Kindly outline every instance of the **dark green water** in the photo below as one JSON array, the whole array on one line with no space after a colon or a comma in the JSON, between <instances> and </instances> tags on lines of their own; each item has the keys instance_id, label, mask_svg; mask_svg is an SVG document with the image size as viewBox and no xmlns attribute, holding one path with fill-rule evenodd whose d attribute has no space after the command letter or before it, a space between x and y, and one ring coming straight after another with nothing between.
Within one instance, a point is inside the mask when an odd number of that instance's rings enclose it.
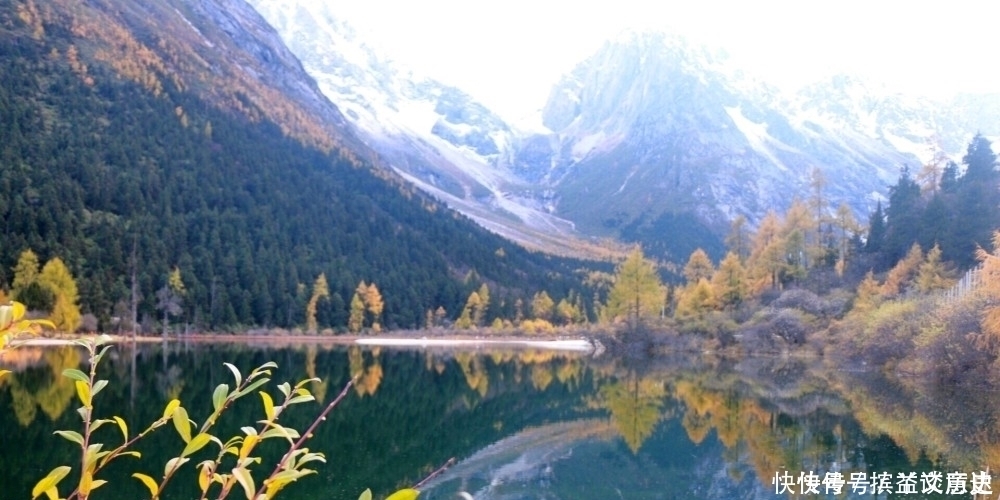
<instances>
[{"instance_id":1,"label":"dark green water","mask_svg":"<svg viewBox=\"0 0 1000 500\"><path fill-rule=\"evenodd\" d=\"M422 487L421 499L457 499L464 491L477 499L796 498L775 492L774 474L812 472L821 479L832 473L890 474L892 491L903 490L900 474L916 474L915 495L871 495L845 485L842 497L969 498L969 494L922 494L922 479L954 472L967 473L966 490L972 489L971 474L1000 467L994 397L946 387L917 387L869 373L826 369L821 360L755 358L736 361L687 355L653 360L597 358L561 353L518 350L453 352L300 346L285 348L252 347L227 344L116 346L100 367L99 374L112 382L95 399L97 417L122 416L134 433L160 416L168 400L178 397L198 424L210 413L212 389L233 379L223 362L232 363L245 373L269 360L278 363L274 384L317 376L326 382L308 386L325 403L335 397L353 373L364 373L360 383L318 429L308 447L325 453L328 463L317 465L318 472L285 489L279 499L354 499L367 487L380 499L395 489L416 484L453 456L457 463ZM0 498L29 498L33 484L56 465L78 466L80 456L72 443L52 434L56 429L81 429L74 385L57 375L70 366L86 369L83 352L69 347L19 351L11 373L0 384ZM130 474L137 471L159 478L166 460L179 454L184 444L169 424L141 442L142 459L122 458L97 476L110 481L91 498L144 498L148 492ZM214 433L224 439L263 417L260 398L253 394L229 409ZM211 444L180 471L167 488L165 499L199 498L194 465L217 453ZM294 407L282 417L283 424L304 431L322 408L313 403ZM274 439L261 449L265 464L254 473L258 483L284 452ZM97 431L96 440L113 447L122 442L119 430L111 424ZM238 487L230 498L245 498ZM279 390L271 384L269 392L277 399ZM65 496L71 476L59 491Z\"/></svg>"}]
</instances>

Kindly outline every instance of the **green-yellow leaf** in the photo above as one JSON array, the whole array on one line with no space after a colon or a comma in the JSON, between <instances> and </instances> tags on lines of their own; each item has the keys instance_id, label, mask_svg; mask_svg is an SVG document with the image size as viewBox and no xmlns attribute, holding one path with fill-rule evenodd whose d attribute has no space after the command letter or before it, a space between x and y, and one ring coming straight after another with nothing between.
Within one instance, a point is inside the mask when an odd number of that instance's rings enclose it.
<instances>
[{"instance_id":1,"label":"green-yellow leaf","mask_svg":"<svg viewBox=\"0 0 1000 500\"><path fill-rule=\"evenodd\" d=\"M113 422L113 420L107 419L98 419L93 422L91 427L91 431L92 433L104 425Z\"/></svg>"},{"instance_id":2,"label":"green-yellow leaf","mask_svg":"<svg viewBox=\"0 0 1000 500\"><path fill-rule=\"evenodd\" d=\"M370 489L367 489L360 495L358 500L372 500L372 493Z\"/></svg>"},{"instance_id":3,"label":"green-yellow leaf","mask_svg":"<svg viewBox=\"0 0 1000 500\"><path fill-rule=\"evenodd\" d=\"M198 451L210 442L211 436L206 433L200 433L193 438L185 447L181 454L182 457L190 455Z\"/></svg>"},{"instance_id":4,"label":"green-yellow leaf","mask_svg":"<svg viewBox=\"0 0 1000 500\"><path fill-rule=\"evenodd\" d=\"M235 387L239 387L242 382L242 377L239 370L233 365L227 362L223 364L232 371L235 379Z\"/></svg>"},{"instance_id":5,"label":"green-yellow leaf","mask_svg":"<svg viewBox=\"0 0 1000 500\"><path fill-rule=\"evenodd\" d=\"M186 410L182 407L179 406L173 411L172 418L173 423L179 434L186 444L191 441L191 427Z\"/></svg>"},{"instance_id":6,"label":"green-yellow leaf","mask_svg":"<svg viewBox=\"0 0 1000 500\"><path fill-rule=\"evenodd\" d=\"M416 500L421 492L411 488L407 488L398 491L389 496L386 500Z\"/></svg>"},{"instance_id":7,"label":"green-yellow leaf","mask_svg":"<svg viewBox=\"0 0 1000 500\"><path fill-rule=\"evenodd\" d=\"M245 468L241 467L233 468L233 474L236 479L243 488L248 500L253 500L253 497L256 491L254 481L249 471Z\"/></svg>"},{"instance_id":8,"label":"green-yellow leaf","mask_svg":"<svg viewBox=\"0 0 1000 500\"><path fill-rule=\"evenodd\" d=\"M115 416L113 418L117 423L122 433L124 441L128 441L128 430L127 423L121 417Z\"/></svg>"},{"instance_id":9,"label":"green-yellow leaf","mask_svg":"<svg viewBox=\"0 0 1000 500\"><path fill-rule=\"evenodd\" d=\"M210 486L213 473L212 469L214 464L211 460L202 461L198 466L199 470L198 477L199 488L204 494Z\"/></svg>"},{"instance_id":10,"label":"green-yellow leaf","mask_svg":"<svg viewBox=\"0 0 1000 500\"><path fill-rule=\"evenodd\" d=\"M92 472L88 470L84 472L81 478L78 488L81 495L85 498L87 497L92 489L93 483L93 477Z\"/></svg>"},{"instance_id":11,"label":"green-yellow leaf","mask_svg":"<svg viewBox=\"0 0 1000 500\"><path fill-rule=\"evenodd\" d=\"M78 432L72 431L68 431L60 430L53 433L56 434L64 438L81 446L81 448L84 444L84 440L82 436Z\"/></svg>"},{"instance_id":12,"label":"green-yellow leaf","mask_svg":"<svg viewBox=\"0 0 1000 500\"><path fill-rule=\"evenodd\" d=\"M273 421L275 418L275 411L273 401L271 397L265 391L260 391L260 394L263 401L264 410L268 421Z\"/></svg>"},{"instance_id":13,"label":"green-yellow leaf","mask_svg":"<svg viewBox=\"0 0 1000 500\"><path fill-rule=\"evenodd\" d=\"M178 399L174 399L169 402L165 408L162 419L166 419L171 418L174 413L176 409L180 407L180 402Z\"/></svg>"},{"instance_id":14,"label":"green-yellow leaf","mask_svg":"<svg viewBox=\"0 0 1000 500\"><path fill-rule=\"evenodd\" d=\"M51 470L48 474L35 485L32 491L32 500L44 494L48 494L49 490L54 490L58 484L71 470L71 468L67 466L60 466Z\"/></svg>"},{"instance_id":15,"label":"green-yellow leaf","mask_svg":"<svg viewBox=\"0 0 1000 500\"><path fill-rule=\"evenodd\" d=\"M217 386L213 393L213 403L214 409L217 413L221 409L228 395L228 390L229 388L227 384L221 384Z\"/></svg>"},{"instance_id":16,"label":"green-yellow leaf","mask_svg":"<svg viewBox=\"0 0 1000 500\"><path fill-rule=\"evenodd\" d=\"M9 370L0 370L0 378L1 378L7 375L12 372Z\"/></svg>"},{"instance_id":17,"label":"green-yellow leaf","mask_svg":"<svg viewBox=\"0 0 1000 500\"><path fill-rule=\"evenodd\" d=\"M260 439L267 439L277 437L281 437L291 441L300 437L299 433L294 429L284 427L278 424L274 424L273 428L266 431L260 435Z\"/></svg>"},{"instance_id":18,"label":"green-yellow leaf","mask_svg":"<svg viewBox=\"0 0 1000 500\"><path fill-rule=\"evenodd\" d=\"M176 457L169 460L166 464L164 468L164 476L169 475L174 470L178 469L190 460L189 458L180 457Z\"/></svg>"},{"instance_id":19,"label":"green-yellow leaf","mask_svg":"<svg viewBox=\"0 0 1000 500\"><path fill-rule=\"evenodd\" d=\"M84 407L91 407L91 394L90 387L87 382L83 382L78 380L75 383L76 391L79 398Z\"/></svg>"},{"instance_id":20,"label":"green-yellow leaf","mask_svg":"<svg viewBox=\"0 0 1000 500\"><path fill-rule=\"evenodd\" d=\"M270 381L270 378L261 378L248 385L247 387L237 392L236 397L241 397L252 392Z\"/></svg>"},{"instance_id":21,"label":"green-yellow leaf","mask_svg":"<svg viewBox=\"0 0 1000 500\"><path fill-rule=\"evenodd\" d=\"M15 321L19 320L23 317L26 312L26 305L16 301L12 303L12 319Z\"/></svg>"},{"instance_id":22,"label":"green-yellow leaf","mask_svg":"<svg viewBox=\"0 0 1000 500\"><path fill-rule=\"evenodd\" d=\"M96 396L108 383L108 380L99 380L94 383L94 384L92 392L92 395Z\"/></svg>"},{"instance_id":23,"label":"green-yellow leaf","mask_svg":"<svg viewBox=\"0 0 1000 500\"><path fill-rule=\"evenodd\" d=\"M63 370L62 375L73 380L84 382L89 382L88 376L78 369L72 368L68 368Z\"/></svg>"},{"instance_id":24,"label":"green-yellow leaf","mask_svg":"<svg viewBox=\"0 0 1000 500\"><path fill-rule=\"evenodd\" d=\"M154 479L147 475L139 473L133 473L132 476L140 480L148 489L150 493L151 497L157 497L159 490L158 485Z\"/></svg>"}]
</instances>

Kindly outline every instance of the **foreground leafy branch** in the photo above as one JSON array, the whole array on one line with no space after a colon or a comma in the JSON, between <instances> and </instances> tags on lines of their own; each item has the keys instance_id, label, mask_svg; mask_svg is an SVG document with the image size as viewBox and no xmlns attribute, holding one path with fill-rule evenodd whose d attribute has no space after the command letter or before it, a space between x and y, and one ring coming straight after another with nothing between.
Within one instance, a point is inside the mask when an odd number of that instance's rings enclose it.
<instances>
[{"instance_id":1,"label":"foreground leafy branch","mask_svg":"<svg viewBox=\"0 0 1000 500\"><path fill-rule=\"evenodd\" d=\"M278 422L287 407L316 400L306 386L318 379L306 379L293 386L286 382L277 386L283 397L277 406L268 392L260 389L270 382L275 363L268 362L252 370L245 378L233 364L225 363L235 379L233 385L219 384L212 394L213 409L200 426L191 419L179 400L174 399L167 404L161 417L137 434L131 434L125 420L118 416L107 419L94 419L94 399L108 384L108 380L97 378L98 365L111 347L107 335L75 342L88 350L90 362L89 373L73 368L63 370L63 376L73 380L81 406L77 409L82 421L82 432L62 430L54 432L80 448L80 480L66 498L59 494L60 483L71 473L72 467L64 465L55 468L37 483L32 491L32 500L44 496L51 500L87 500L93 491L107 484L107 480L97 479L97 475L111 462L124 456L140 458L141 454L133 449L135 444L157 429L171 423L183 442L179 454L167 461L159 478L139 472L131 474L146 487L152 500L159 500L177 472L190 461L193 454L212 444L219 448L215 458L203 461L197 465L200 500L227 498L238 485L248 500L272 500L286 485L317 472L309 467L313 462L325 462L324 454L311 451L304 446L318 426L346 396L354 381L349 381L338 396L327 405L303 434ZM212 433L219 418L237 400L256 391L260 395L264 416L255 426L242 426L239 434L230 437L224 441ZM253 455L258 444L267 439L285 440L289 448L258 488L251 473L254 467L262 465L262 457ZM105 443L93 442L93 433L106 424L116 424L121 431L122 441L117 447L106 450ZM390 496L391 500L415 500L420 493L414 489L403 489Z\"/></svg>"},{"instance_id":2,"label":"foreground leafy branch","mask_svg":"<svg viewBox=\"0 0 1000 500\"><path fill-rule=\"evenodd\" d=\"M11 347L11 343L14 339L23 334L35 334L39 333L42 327L55 328L54 324L50 321L46 320L36 320L24 319L26 312L26 308L24 304L15 301L8 304L0 304L0 353ZM0 379L11 372L8 370L0 369Z\"/></svg>"}]
</instances>

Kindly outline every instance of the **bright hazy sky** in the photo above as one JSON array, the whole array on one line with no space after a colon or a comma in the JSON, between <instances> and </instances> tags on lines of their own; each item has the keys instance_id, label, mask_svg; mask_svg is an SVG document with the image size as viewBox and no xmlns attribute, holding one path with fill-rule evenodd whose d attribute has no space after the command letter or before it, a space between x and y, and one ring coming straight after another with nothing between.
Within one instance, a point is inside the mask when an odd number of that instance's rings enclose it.
<instances>
[{"instance_id":1,"label":"bright hazy sky","mask_svg":"<svg viewBox=\"0 0 1000 500\"><path fill-rule=\"evenodd\" d=\"M947 2L912 2L865 0L809 1L763 0L684 0L680 1L618 0L604 3L554 0L350 0L334 8L365 37L384 49L384 54L442 82L458 86L509 116L541 107L551 86L576 63L594 52L604 41L627 29L671 31L728 51L731 58L766 80L794 86L839 70L866 75L904 92L938 95L958 90L1000 91L1000 2L988 0L955 0Z\"/></svg>"}]
</instances>

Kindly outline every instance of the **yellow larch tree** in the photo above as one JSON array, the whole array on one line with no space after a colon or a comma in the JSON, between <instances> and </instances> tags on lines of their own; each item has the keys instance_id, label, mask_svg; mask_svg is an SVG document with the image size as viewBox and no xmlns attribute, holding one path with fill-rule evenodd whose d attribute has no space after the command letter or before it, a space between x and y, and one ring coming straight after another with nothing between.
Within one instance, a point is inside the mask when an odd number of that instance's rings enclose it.
<instances>
[{"instance_id":1,"label":"yellow larch tree","mask_svg":"<svg viewBox=\"0 0 1000 500\"><path fill-rule=\"evenodd\" d=\"M911 284L919 271L919 269L924 260L922 250L919 244L914 243L911 247L906 256L895 265L889 272L882 286L881 291L882 296L886 298L893 298L904 292L907 286Z\"/></svg>"},{"instance_id":2,"label":"yellow larch tree","mask_svg":"<svg viewBox=\"0 0 1000 500\"><path fill-rule=\"evenodd\" d=\"M353 296L349 307L348 330L353 333L357 333L363 328L365 309L364 303L357 291Z\"/></svg>"},{"instance_id":3,"label":"yellow larch tree","mask_svg":"<svg viewBox=\"0 0 1000 500\"><path fill-rule=\"evenodd\" d=\"M784 246L780 234L781 222L777 214L770 210L762 220L757 231L753 236L751 242L751 253L747 260L747 267L748 275L751 281L751 289L752 293L758 293L768 288L778 288L780 284L780 273L785 263Z\"/></svg>"},{"instance_id":4,"label":"yellow larch tree","mask_svg":"<svg viewBox=\"0 0 1000 500\"><path fill-rule=\"evenodd\" d=\"M869 271L857 287L856 297L852 308L852 312L863 314L869 313L876 308L882 301L881 286L875 278L873 272Z\"/></svg>"},{"instance_id":5,"label":"yellow larch tree","mask_svg":"<svg viewBox=\"0 0 1000 500\"><path fill-rule=\"evenodd\" d=\"M373 331L377 332L381 330L381 318L384 307L384 300L377 286L372 282L362 290L361 286L364 282L359 285L358 291L362 294L362 298L366 309L371 317L371 327Z\"/></svg>"},{"instance_id":6,"label":"yellow larch tree","mask_svg":"<svg viewBox=\"0 0 1000 500\"><path fill-rule=\"evenodd\" d=\"M718 306L724 309L736 308L746 297L749 290L744 267L736 253L730 251L720 263L718 270L713 274L711 282L714 295Z\"/></svg>"},{"instance_id":7,"label":"yellow larch tree","mask_svg":"<svg viewBox=\"0 0 1000 500\"><path fill-rule=\"evenodd\" d=\"M712 287L706 278L702 278L697 283L689 284L679 293L678 301L674 315L678 320L684 320L701 319L710 311L715 307L716 303Z\"/></svg>"},{"instance_id":8,"label":"yellow larch tree","mask_svg":"<svg viewBox=\"0 0 1000 500\"><path fill-rule=\"evenodd\" d=\"M81 321L81 315L78 303L79 297L77 285L68 268L59 257L48 260L44 266L38 278L38 282L52 293L55 298L55 303L50 318L58 330L73 333L79 328Z\"/></svg>"},{"instance_id":9,"label":"yellow larch tree","mask_svg":"<svg viewBox=\"0 0 1000 500\"><path fill-rule=\"evenodd\" d=\"M992 239L993 251L989 252L981 248L977 249L977 258L982 262L980 285L977 292L984 296L987 302L981 314L981 327L983 332L1000 339L1000 231L995 231Z\"/></svg>"},{"instance_id":10,"label":"yellow larch tree","mask_svg":"<svg viewBox=\"0 0 1000 500\"><path fill-rule=\"evenodd\" d=\"M610 320L623 319L633 328L644 319L656 317L661 311L665 303L666 292L657 272L655 264L645 258L640 248L636 248L629 255L618 267L613 286L609 293L605 313Z\"/></svg>"},{"instance_id":11,"label":"yellow larch tree","mask_svg":"<svg viewBox=\"0 0 1000 500\"><path fill-rule=\"evenodd\" d=\"M928 293L949 288L953 283L952 272L941 259L941 251L939 245L935 244L933 248L928 252L923 263L919 267L916 279L916 286L919 291L923 293Z\"/></svg>"},{"instance_id":12,"label":"yellow larch tree","mask_svg":"<svg viewBox=\"0 0 1000 500\"><path fill-rule=\"evenodd\" d=\"M316 317L318 303L320 299L324 298L329 296L329 292L328 283L324 273L320 273L314 283L311 297L307 304L306 313L306 329L311 333L315 333L318 329L318 325Z\"/></svg>"},{"instance_id":13,"label":"yellow larch tree","mask_svg":"<svg viewBox=\"0 0 1000 500\"><path fill-rule=\"evenodd\" d=\"M714 272L714 265L706 252L702 248L697 248L690 256L683 270L683 274L688 284L696 283L702 279L710 279Z\"/></svg>"},{"instance_id":14,"label":"yellow larch tree","mask_svg":"<svg viewBox=\"0 0 1000 500\"><path fill-rule=\"evenodd\" d=\"M547 321L551 320L555 305L554 301L545 290L536 293L533 297L531 305L532 314L535 319L543 319Z\"/></svg>"}]
</instances>

